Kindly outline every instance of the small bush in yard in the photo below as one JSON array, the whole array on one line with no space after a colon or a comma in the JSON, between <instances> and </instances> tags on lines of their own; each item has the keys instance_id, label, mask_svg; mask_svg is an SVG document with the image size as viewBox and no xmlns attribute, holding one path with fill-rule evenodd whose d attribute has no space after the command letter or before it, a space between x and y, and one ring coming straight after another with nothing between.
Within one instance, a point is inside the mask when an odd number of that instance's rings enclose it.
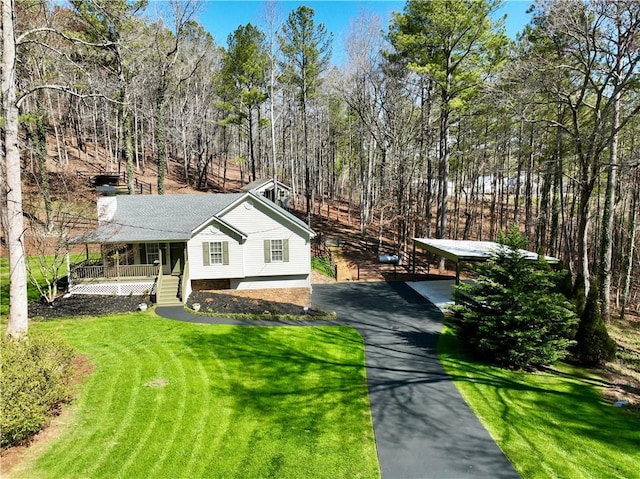
<instances>
[{"instance_id":1,"label":"small bush in yard","mask_svg":"<svg viewBox=\"0 0 640 479\"><path fill-rule=\"evenodd\" d=\"M6 447L25 443L44 426L55 413L60 404L70 399L69 382L72 371L73 350L59 339L34 335L21 339L10 339L3 337L0 341L2 360L0 364L0 447Z\"/></svg>"},{"instance_id":2,"label":"small bush in yard","mask_svg":"<svg viewBox=\"0 0 640 479\"><path fill-rule=\"evenodd\" d=\"M476 353L489 361L504 367L515 369L524 369L552 363L567 356L567 348L573 344L571 337L575 330L577 317L571 304L557 289L562 274L553 272L546 262L529 260L518 250L527 243L517 231L512 229L501 238L502 246L493 258L475 268L477 275L474 283L457 285L454 294L457 303L452 309L455 316L451 324L461 339Z\"/></svg>"}]
</instances>

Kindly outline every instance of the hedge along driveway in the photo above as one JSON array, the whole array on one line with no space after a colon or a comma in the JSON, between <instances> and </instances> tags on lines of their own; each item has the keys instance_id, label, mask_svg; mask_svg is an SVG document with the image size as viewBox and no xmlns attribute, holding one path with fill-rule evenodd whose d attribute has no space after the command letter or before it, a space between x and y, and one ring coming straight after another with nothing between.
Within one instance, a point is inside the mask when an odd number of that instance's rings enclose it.
<instances>
[{"instance_id":1,"label":"hedge along driveway","mask_svg":"<svg viewBox=\"0 0 640 479\"><path fill-rule=\"evenodd\" d=\"M73 421L43 453L11 472L13 477L70 478L152 477L157 478L250 478L267 477L290 478L379 478L379 473L366 388L362 339L354 329L346 327L248 327L197 325L166 320L145 312L103 318L63 320L33 324L32 328L58 330L92 361L96 367L78 397Z\"/></svg>"}]
</instances>

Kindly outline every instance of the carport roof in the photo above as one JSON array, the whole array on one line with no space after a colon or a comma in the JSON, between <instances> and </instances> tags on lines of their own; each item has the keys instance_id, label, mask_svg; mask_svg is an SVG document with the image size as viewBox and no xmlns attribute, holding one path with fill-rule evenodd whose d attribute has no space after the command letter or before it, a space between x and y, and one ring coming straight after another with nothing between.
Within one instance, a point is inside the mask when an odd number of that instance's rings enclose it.
<instances>
[{"instance_id":1,"label":"carport roof","mask_svg":"<svg viewBox=\"0 0 640 479\"><path fill-rule=\"evenodd\" d=\"M457 240L422 238L413 238L414 242L414 259L416 246L418 246L436 255L455 262L456 266L456 283L459 283L460 277L460 262L479 262L486 261L497 253L502 246L498 243L489 241ZM539 255L536 253L521 249L520 252L526 259L537 260ZM554 257L545 255L545 260L549 263L559 263L559 259Z\"/></svg>"},{"instance_id":2,"label":"carport roof","mask_svg":"<svg viewBox=\"0 0 640 479\"><path fill-rule=\"evenodd\" d=\"M414 238L414 244L432 253L458 263L462 261L485 261L496 255L502 245L498 243L489 241L458 240L442 239L420 238ZM537 260L539 254L521 249L520 253L528 259ZM549 256L545 256L546 261L550 263L558 263L560 259Z\"/></svg>"}]
</instances>

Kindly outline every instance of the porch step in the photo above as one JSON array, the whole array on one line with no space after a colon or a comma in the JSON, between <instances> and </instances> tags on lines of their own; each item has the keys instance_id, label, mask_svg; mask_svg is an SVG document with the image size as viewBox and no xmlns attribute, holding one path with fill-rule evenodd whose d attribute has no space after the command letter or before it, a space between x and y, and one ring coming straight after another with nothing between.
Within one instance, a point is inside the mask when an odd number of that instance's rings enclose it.
<instances>
[{"instance_id":1,"label":"porch step","mask_svg":"<svg viewBox=\"0 0 640 479\"><path fill-rule=\"evenodd\" d=\"M179 277L175 276L163 276L162 279L161 289L157 291L157 306L167 306L180 305L182 304L178 296Z\"/></svg>"}]
</instances>

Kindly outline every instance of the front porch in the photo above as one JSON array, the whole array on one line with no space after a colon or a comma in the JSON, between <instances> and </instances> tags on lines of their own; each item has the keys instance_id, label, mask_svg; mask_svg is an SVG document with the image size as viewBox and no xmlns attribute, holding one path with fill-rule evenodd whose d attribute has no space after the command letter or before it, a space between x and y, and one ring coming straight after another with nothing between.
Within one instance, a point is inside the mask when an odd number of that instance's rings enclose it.
<instances>
[{"instance_id":1,"label":"front porch","mask_svg":"<svg viewBox=\"0 0 640 479\"><path fill-rule=\"evenodd\" d=\"M68 293L73 294L127 296L149 296L165 303L181 303L186 296L181 279L186 272L185 251L186 243L139 243L120 245L101 245L100 258L88 258L81 263L73 264L68 263L69 279Z\"/></svg>"},{"instance_id":2,"label":"front porch","mask_svg":"<svg viewBox=\"0 0 640 479\"><path fill-rule=\"evenodd\" d=\"M69 293L74 294L107 295L150 295L155 293L155 288L160 271L159 264L117 265L104 264L101 260L72 265L69 269Z\"/></svg>"}]
</instances>

